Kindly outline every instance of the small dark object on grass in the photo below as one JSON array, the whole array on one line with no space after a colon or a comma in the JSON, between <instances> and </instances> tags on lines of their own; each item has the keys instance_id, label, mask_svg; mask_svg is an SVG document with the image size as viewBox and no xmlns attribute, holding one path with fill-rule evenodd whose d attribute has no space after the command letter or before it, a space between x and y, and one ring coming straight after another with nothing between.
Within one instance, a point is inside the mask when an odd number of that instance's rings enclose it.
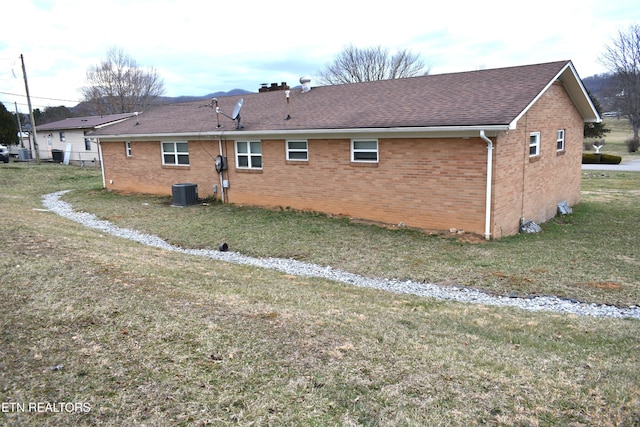
<instances>
[{"instance_id":1,"label":"small dark object on grass","mask_svg":"<svg viewBox=\"0 0 640 427\"><path fill-rule=\"evenodd\" d=\"M219 251L224 252L228 251L228 245L227 243L223 243L219 245Z\"/></svg>"}]
</instances>

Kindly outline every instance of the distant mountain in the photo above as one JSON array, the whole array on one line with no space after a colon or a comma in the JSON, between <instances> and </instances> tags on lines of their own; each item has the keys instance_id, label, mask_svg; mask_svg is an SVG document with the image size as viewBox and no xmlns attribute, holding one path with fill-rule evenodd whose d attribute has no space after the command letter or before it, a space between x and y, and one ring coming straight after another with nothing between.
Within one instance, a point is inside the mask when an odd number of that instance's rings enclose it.
<instances>
[{"instance_id":1,"label":"distant mountain","mask_svg":"<svg viewBox=\"0 0 640 427\"><path fill-rule=\"evenodd\" d=\"M234 89L226 92L222 91L216 92L201 96L188 96L166 97L157 97L151 105L168 104L205 100L209 100L215 97L219 97L250 94L255 92L253 92L242 89ZM68 117L76 117L97 115L98 113L92 105L88 103L82 102L69 109L66 117L56 118L57 121ZM38 124L43 124L54 120L47 120L46 118L41 122L37 121Z\"/></svg>"},{"instance_id":2,"label":"distant mountain","mask_svg":"<svg viewBox=\"0 0 640 427\"><path fill-rule=\"evenodd\" d=\"M159 103L163 104L172 103L189 102L193 101L206 100L216 97L232 96L249 94L254 92L249 91L242 89L234 89L226 92L222 91L211 93L207 95L201 96L189 96L167 97L161 97L157 98L155 103Z\"/></svg>"}]
</instances>

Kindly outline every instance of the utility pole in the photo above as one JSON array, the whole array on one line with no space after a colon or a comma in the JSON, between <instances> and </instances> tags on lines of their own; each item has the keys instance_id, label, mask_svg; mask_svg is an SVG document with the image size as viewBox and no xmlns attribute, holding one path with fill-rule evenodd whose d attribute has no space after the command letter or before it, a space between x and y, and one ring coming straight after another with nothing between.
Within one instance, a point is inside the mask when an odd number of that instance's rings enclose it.
<instances>
[{"instance_id":1,"label":"utility pole","mask_svg":"<svg viewBox=\"0 0 640 427\"><path fill-rule=\"evenodd\" d=\"M23 55L20 55L21 60L24 80L27 99L30 117L31 123L31 132L33 136L33 141L36 161L37 165L40 163L40 159L39 152L36 135L36 129L32 106L29 91L26 72Z\"/></svg>"}]
</instances>

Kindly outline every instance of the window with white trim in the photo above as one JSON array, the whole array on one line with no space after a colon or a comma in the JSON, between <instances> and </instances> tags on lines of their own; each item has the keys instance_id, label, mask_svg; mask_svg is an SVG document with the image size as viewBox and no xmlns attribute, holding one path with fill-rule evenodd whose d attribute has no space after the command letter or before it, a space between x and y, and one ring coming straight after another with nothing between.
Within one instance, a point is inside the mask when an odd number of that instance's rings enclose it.
<instances>
[{"instance_id":1,"label":"window with white trim","mask_svg":"<svg viewBox=\"0 0 640 427\"><path fill-rule=\"evenodd\" d=\"M66 136L65 132L59 132L59 138L61 142L65 142L66 140Z\"/></svg>"},{"instance_id":2,"label":"window with white trim","mask_svg":"<svg viewBox=\"0 0 640 427\"><path fill-rule=\"evenodd\" d=\"M351 162L370 162L374 163L378 162L378 140L351 140Z\"/></svg>"},{"instance_id":3,"label":"window with white trim","mask_svg":"<svg viewBox=\"0 0 640 427\"><path fill-rule=\"evenodd\" d=\"M163 165L174 165L189 166L189 161L188 142L162 142L162 153Z\"/></svg>"},{"instance_id":4,"label":"window with white trim","mask_svg":"<svg viewBox=\"0 0 640 427\"><path fill-rule=\"evenodd\" d=\"M305 140L287 140L286 143L286 160L295 161L308 161L308 142Z\"/></svg>"},{"instance_id":5,"label":"window with white trim","mask_svg":"<svg viewBox=\"0 0 640 427\"><path fill-rule=\"evenodd\" d=\"M565 130L560 128L557 132L557 151L564 151L565 149Z\"/></svg>"},{"instance_id":6,"label":"window with white trim","mask_svg":"<svg viewBox=\"0 0 640 427\"><path fill-rule=\"evenodd\" d=\"M262 146L261 141L236 141L235 147L236 149L236 167L242 169L262 169Z\"/></svg>"},{"instance_id":7,"label":"window with white trim","mask_svg":"<svg viewBox=\"0 0 640 427\"><path fill-rule=\"evenodd\" d=\"M540 132L531 132L530 134L529 145L529 156L531 157L540 155Z\"/></svg>"},{"instance_id":8,"label":"window with white trim","mask_svg":"<svg viewBox=\"0 0 640 427\"><path fill-rule=\"evenodd\" d=\"M126 141L125 144L125 149L126 157L132 157L132 154L131 141Z\"/></svg>"}]
</instances>

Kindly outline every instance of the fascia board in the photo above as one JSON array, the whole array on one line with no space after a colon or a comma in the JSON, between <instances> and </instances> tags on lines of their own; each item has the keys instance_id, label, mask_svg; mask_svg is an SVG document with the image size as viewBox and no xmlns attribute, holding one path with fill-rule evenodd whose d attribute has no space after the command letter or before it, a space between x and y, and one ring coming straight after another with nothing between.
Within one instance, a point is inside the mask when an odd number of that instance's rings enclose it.
<instances>
[{"instance_id":1,"label":"fascia board","mask_svg":"<svg viewBox=\"0 0 640 427\"><path fill-rule=\"evenodd\" d=\"M245 139L249 138L262 139L296 137L302 136L327 139L335 139L374 136L380 138L390 137L437 138L472 137L477 136L482 129L487 134L494 137L498 132L510 130L509 125L490 125L484 126L476 125L474 126L454 126L434 127L386 128L320 129L309 129L278 131L246 131L242 130L199 132L144 134L99 135L98 138L103 141L142 140L160 140L173 139L190 140L208 138L216 138Z\"/></svg>"},{"instance_id":2,"label":"fascia board","mask_svg":"<svg viewBox=\"0 0 640 427\"><path fill-rule=\"evenodd\" d=\"M130 119L132 117L126 117L128 118L124 118L117 120L108 122L100 124L94 126L95 129L101 129L101 128L116 124Z\"/></svg>"},{"instance_id":3,"label":"fascia board","mask_svg":"<svg viewBox=\"0 0 640 427\"><path fill-rule=\"evenodd\" d=\"M509 125L509 129L516 129L517 123L552 85L556 80L560 80L565 87L569 96L576 107L583 117L584 122L594 122L598 123L602 121L587 93L571 61L569 61L549 82L538 94L518 115ZM583 111L583 104L588 103L587 112ZM580 95L581 100L576 97Z\"/></svg>"},{"instance_id":4,"label":"fascia board","mask_svg":"<svg viewBox=\"0 0 640 427\"><path fill-rule=\"evenodd\" d=\"M571 61L569 64L572 78L567 79L565 74L560 77L563 82L568 89L569 95L576 106L581 110L586 108L587 112L580 111L582 114L585 119L585 122L598 123L602 122L602 119L596 109L582 81L579 77Z\"/></svg>"}]
</instances>

